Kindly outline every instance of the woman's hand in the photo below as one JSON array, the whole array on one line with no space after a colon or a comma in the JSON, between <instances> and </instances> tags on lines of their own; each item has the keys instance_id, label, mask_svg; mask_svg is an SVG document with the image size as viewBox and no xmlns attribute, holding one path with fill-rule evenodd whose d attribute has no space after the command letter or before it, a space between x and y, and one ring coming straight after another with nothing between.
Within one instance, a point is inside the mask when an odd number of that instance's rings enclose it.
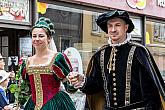
<instances>
[{"instance_id":1,"label":"woman's hand","mask_svg":"<svg viewBox=\"0 0 165 110\"><path fill-rule=\"evenodd\" d=\"M84 74L81 74L77 72L70 72L68 76L68 79L70 83L75 87L73 88L77 88L75 89L79 88L83 87L83 86L85 82L85 78Z\"/></svg>"}]
</instances>

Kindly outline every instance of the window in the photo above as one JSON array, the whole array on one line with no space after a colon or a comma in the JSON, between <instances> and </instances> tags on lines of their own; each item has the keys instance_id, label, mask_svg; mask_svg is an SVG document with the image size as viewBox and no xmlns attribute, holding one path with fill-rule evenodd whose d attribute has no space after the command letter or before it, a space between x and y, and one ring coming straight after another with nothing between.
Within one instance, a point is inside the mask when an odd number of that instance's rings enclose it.
<instances>
[{"instance_id":1,"label":"window","mask_svg":"<svg viewBox=\"0 0 165 110\"><path fill-rule=\"evenodd\" d=\"M135 26L133 31L130 33L132 37L131 40L141 43L143 42L142 33L143 28L142 27L142 21L140 17L131 17L131 19L134 25Z\"/></svg>"},{"instance_id":2,"label":"window","mask_svg":"<svg viewBox=\"0 0 165 110\"><path fill-rule=\"evenodd\" d=\"M99 14L100 13L94 13L93 11L92 18L92 32L101 33L102 31L100 27L96 24L96 19L98 18Z\"/></svg>"},{"instance_id":3,"label":"window","mask_svg":"<svg viewBox=\"0 0 165 110\"><path fill-rule=\"evenodd\" d=\"M4 58L5 57L8 57L8 36L0 36L0 52ZM5 68L6 70L8 65L7 64L8 59L6 58L5 61L5 65L6 63Z\"/></svg>"},{"instance_id":4,"label":"window","mask_svg":"<svg viewBox=\"0 0 165 110\"><path fill-rule=\"evenodd\" d=\"M165 41L165 24L160 24L160 39L164 41Z\"/></svg>"},{"instance_id":5,"label":"window","mask_svg":"<svg viewBox=\"0 0 165 110\"><path fill-rule=\"evenodd\" d=\"M148 19L146 22L146 45L147 47L153 55L156 62L162 75L164 80L165 80L165 22L161 21Z\"/></svg>"},{"instance_id":6,"label":"window","mask_svg":"<svg viewBox=\"0 0 165 110\"><path fill-rule=\"evenodd\" d=\"M165 43L165 22L155 21L147 21L146 24L146 43L149 44L156 44L160 43L164 45Z\"/></svg>"}]
</instances>

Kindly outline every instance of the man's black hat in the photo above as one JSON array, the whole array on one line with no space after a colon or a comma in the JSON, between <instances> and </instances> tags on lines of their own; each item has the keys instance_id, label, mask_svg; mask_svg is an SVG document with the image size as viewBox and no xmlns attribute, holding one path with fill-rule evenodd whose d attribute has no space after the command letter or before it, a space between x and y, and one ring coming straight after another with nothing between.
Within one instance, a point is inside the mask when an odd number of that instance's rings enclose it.
<instances>
[{"instance_id":1,"label":"man's black hat","mask_svg":"<svg viewBox=\"0 0 165 110\"><path fill-rule=\"evenodd\" d=\"M108 31L107 27L108 29L107 24L108 20L115 18L119 18L125 21L127 25L128 23L129 25L127 32L128 33L132 32L134 28L134 25L132 21L129 17L129 16L128 12L124 11L114 10L115 11L111 11L101 14L96 21L97 25L105 32L108 33Z\"/></svg>"}]
</instances>

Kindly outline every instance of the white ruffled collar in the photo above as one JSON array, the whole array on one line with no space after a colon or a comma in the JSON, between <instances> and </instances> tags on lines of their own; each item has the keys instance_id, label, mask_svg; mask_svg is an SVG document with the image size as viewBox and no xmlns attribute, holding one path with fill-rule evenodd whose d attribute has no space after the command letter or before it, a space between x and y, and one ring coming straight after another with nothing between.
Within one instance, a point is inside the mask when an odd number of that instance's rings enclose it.
<instances>
[{"instance_id":1,"label":"white ruffled collar","mask_svg":"<svg viewBox=\"0 0 165 110\"><path fill-rule=\"evenodd\" d=\"M113 47L118 46L124 45L124 44L128 43L131 39L131 35L127 33L127 37L124 42L116 44L112 44L110 37L109 36L108 44Z\"/></svg>"}]
</instances>

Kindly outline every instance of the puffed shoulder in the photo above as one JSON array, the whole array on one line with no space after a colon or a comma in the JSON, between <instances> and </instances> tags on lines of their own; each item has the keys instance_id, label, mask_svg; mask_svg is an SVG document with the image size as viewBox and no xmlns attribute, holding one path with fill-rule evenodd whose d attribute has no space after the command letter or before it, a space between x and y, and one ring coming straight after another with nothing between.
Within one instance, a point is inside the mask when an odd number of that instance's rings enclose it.
<instances>
[{"instance_id":1,"label":"puffed shoulder","mask_svg":"<svg viewBox=\"0 0 165 110\"><path fill-rule=\"evenodd\" d=\"M60 53L60 51L56 56L53 63L52 68L52 69L55 74L57 79L64 79L72 70L72 68L69 60L65 54L64 53Z\"/></svg>"}]
</instances>

